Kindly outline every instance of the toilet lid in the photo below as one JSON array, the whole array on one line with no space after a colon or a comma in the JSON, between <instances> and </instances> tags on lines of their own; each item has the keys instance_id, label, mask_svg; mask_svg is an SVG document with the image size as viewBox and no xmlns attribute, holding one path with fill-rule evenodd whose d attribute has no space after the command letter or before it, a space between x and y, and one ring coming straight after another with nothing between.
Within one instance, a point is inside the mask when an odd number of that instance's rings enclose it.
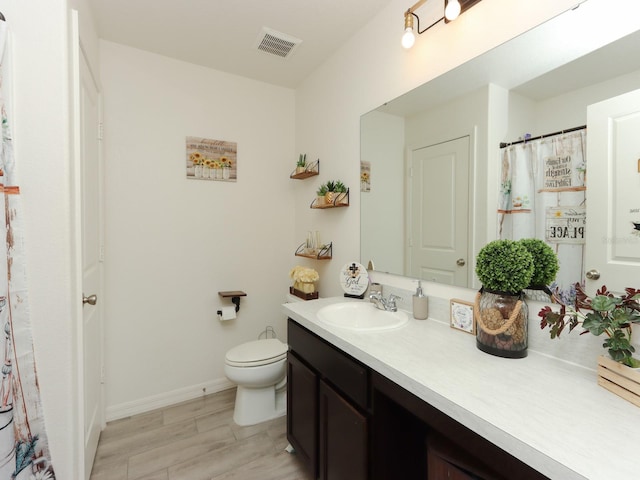
<instances>
[{"instance_id":1,"label":"toilet lid","mask_svg":"<svg viewBox=\"0 0 640 480\"><path fill-rule=\"evenodd\" d=\"M272 363L280 360L286 358L287 349L287 345L276 339L265 339L244 343L229 350L226 355L227 364L239 366L254 366Z\"/></svg>"}]
</instances>

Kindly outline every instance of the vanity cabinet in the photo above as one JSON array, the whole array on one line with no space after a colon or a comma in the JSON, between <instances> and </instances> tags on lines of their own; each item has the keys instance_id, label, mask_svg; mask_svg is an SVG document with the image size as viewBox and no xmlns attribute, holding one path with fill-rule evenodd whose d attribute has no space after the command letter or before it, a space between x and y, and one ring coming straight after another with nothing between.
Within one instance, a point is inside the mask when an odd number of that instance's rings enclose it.
<instances>
[{"instance_id":1,"label":"vanity cabinet","mask_svg":"<svg viewBox=\"0 0 640 480\"><path fill-rule=\"evenodd\" d=\"M288 354L287 405L287 438L300 457L313 473L313 477L325 480L365 480L369 478L369 372L368 368L293 321L288 321L288 342L290 350Z\"/></svg>"}]
</instances>

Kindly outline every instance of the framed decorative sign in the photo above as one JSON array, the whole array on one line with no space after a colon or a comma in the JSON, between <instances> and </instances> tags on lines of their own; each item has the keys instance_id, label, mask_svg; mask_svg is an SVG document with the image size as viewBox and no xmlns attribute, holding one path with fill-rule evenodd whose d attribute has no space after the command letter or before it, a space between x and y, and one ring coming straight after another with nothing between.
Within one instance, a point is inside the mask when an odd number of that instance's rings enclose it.
<instances>
[{"instance_id":1,"label":"framed decorative sign","mask_svg":"<svg viewBox=\"0 0 640 480\"><path fill-rule=\"evenodd\" d=\"M237 146L236 142L209 139L194 137L186 137L186 171L187 179L197 179L199 180L237 182Z\"/></svg>"},{"instance_id":2,"label":"framed decorative sign","mask_svg":"<svg viewBox=\"0 0 640 480\"><path fill-rule=\"evenodd\" d=\"M370 192L371 188L371 166L370 162L364 161L360 162L361 169L360 178L361 192Z\"/></svg>"},{"instance_id":3,"label":"framed decorative sign","mask_svg":"<svg viewBox=\"0 0 640 480\"><path fill-rule=\"evenodd\" d=\"M451 311L450 326L452 327L475 335L476 332L474 314L474 308L472 303L456 299L452 299L450 302L450 313Z\"/></svg>"}]
</instances>

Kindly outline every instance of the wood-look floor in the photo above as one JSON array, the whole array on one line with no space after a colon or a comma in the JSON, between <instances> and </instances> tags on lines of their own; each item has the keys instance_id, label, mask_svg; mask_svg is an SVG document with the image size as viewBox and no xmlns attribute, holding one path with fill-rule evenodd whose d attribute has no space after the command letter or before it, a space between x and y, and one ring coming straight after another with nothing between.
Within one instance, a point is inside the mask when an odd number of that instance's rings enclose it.
<instances>
[{"instance_id":1,"label":"wood-look floor","mask_svg":"<svg viewBox=\"0 0 640 480\"><path fill-rule=\"evenodd\" d=\"M286 452L286 417L247 427L241 427L235 424L232 419L235 396L235 388L172 406L108 423L101 435L90 480L311 480L311 476L296 456Z\"/></svg>"}]
</instances>

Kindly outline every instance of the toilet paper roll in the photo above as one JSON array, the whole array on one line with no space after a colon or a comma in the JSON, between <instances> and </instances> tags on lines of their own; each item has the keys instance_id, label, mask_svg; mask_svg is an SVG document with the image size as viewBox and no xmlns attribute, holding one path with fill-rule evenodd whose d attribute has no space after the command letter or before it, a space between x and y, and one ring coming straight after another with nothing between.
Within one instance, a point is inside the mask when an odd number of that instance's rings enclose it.
<instances>
[{"instance_id":1,"label":"toilet paper roll","mask_svg":"<svg viewBox=\"0 0 640 480\"><path fill-rule=\"evenodd\" d=\"M231 320L236 318L236 313L235 308L234 306L231 306L227 307L223 307L221 308L221 312L218 316L221 321L226 321Z\"/></svg>"}]
</instances>

